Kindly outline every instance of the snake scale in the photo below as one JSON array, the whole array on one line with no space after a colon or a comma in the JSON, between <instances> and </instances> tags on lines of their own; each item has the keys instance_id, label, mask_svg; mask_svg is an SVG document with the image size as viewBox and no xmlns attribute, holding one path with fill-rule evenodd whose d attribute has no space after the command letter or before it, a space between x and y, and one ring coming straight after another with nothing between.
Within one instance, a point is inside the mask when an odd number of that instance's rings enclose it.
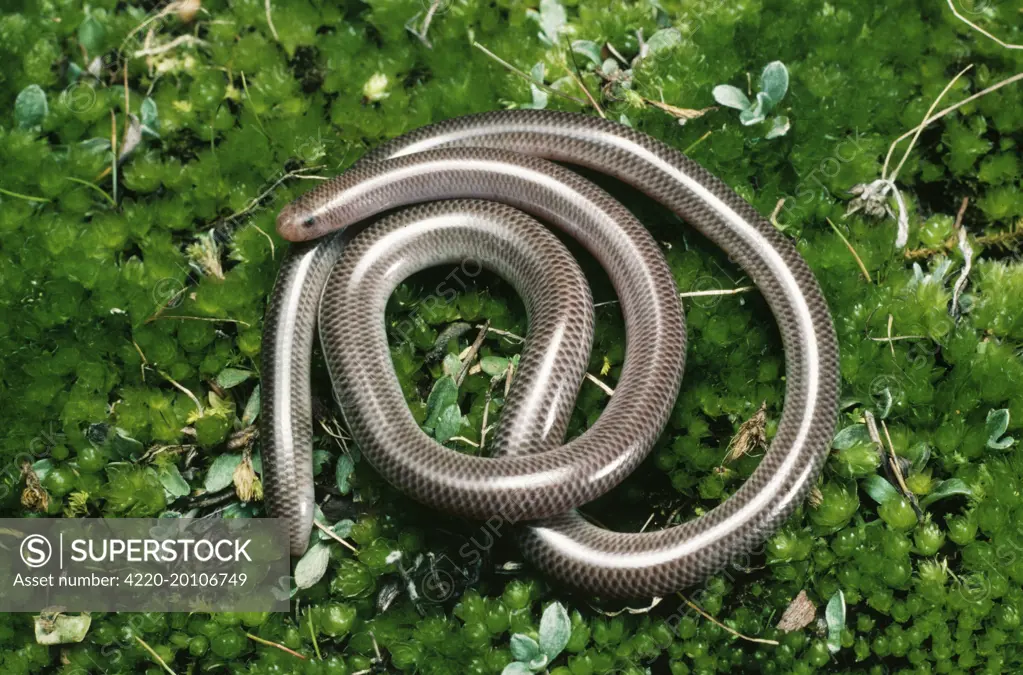
<instances>
[{"instance_id":1,"label":"snake scale","mask_svg":"<svg viewBox=\"0 0 1023 675\"><path fill-rule=\"evenodd\" d=\"M518 539L524 555L546 573L570 585L605 596L662 596L700 581L764 541L803 499L825 460L836 423L839 389L837 341L827 305L808 266L789 242L728 187L679 152L631 128L587 115L514 109L457 118L410 132L377 148L343 173L288 204L277 217L278 232L295 243L281 267L266 314L262 351L262 435L269 513L287 522L293 556L305 552L313 520L311 359L317 328L337 401L364 456L386 480L427 506L468 517L520 523ZM629 211L601 189L562 164L580 166L612 176L662 204L723 249L757 285L778 322L785 355L785 402L777 432L756 471L728 500L698 518L658 532L612 533L585 520L574 510L618 485L647 456L667 421L681 384L686 341L683 311L674 280L657 243ZM384 316L386 301L398 284L420 269L471 260L511 282L524 301L530 321L527 341L494 438L494 457L476 457L446 448L421 431L405 401L390 358ZM538 222L557 228L583 245L606 270L621 304L627 338L624 362L615 391L596 423L566 444L564 436L589 357L593 334L593 303L583 273L558 238ZM350 227L383 214L367 228Z\"/></svg>"}]
</instances>

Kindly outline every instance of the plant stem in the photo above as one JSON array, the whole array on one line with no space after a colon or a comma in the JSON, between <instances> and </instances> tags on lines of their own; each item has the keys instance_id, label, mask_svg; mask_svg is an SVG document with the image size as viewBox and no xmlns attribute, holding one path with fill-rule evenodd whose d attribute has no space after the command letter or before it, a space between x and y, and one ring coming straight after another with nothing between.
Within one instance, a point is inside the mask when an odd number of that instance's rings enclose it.
<instances>
[{"instance_id":1,"label":"plant stem","mask_svg":"<svg viewBox=\"0 0 1023 675\"><path fill-rule=\"evenodd\" d=\"M4 194L13 197L39 203L48 203L51 201L48 199L26 195L0 188L0 194Z\"/></svg>"},{"instance_id":2,"label":"plant stem","mask_svg":"<svg viewBox=\"0 0 1023 675\"><path fill-rule=\"evenodd\" d=\"M140 644L156 661L169 675L177 675L158 654L140 637L136 636L134 637Z\"/></svg>"},{"instance_id":3,"label":"plant stem","mask_svg":"<svg viewBox=\"0 0 1023 675\"><path fill-rule=\"evenodd\" d=\"M76 178L77 177L65 176L66 180L74 182L90 188L98 192L112 205L116 207L116 202L112 196L93 183L85 180Z\"/></svg>"},{"instance_id":4,"label":"plant stem","mask_svg":"<svg viewBox=\"0 0 1023 675\"><path fill-rule=\"evenodd\" d=\"M307 657L280 644L261 638L250 633L246 633L246 637L260 644L276 648L303 660L307 660Z\"/></svg>"},{"instance_id":5,"label":"plant stem","mask_svg":"<svg viewBox=\"0 0 1023 675\"><path fill-rule=\"evenodd\" d=\"M829 218L827 221L838 236L840 237L854 257L863 275L868 282L868 283L872 283L872 279L865 265L855 249L849 241Z\"/></svg>"}]
</instances>

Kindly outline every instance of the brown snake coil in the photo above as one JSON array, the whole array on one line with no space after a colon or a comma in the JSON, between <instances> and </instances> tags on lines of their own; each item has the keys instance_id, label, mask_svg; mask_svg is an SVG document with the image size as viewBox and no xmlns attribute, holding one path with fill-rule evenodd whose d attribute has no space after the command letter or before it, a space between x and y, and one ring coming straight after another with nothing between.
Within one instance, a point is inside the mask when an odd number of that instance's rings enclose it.
<instances>
[{"instance_id":1,"label":"brown snake coil","mask_svg":"<svg viewBox=\"0 0 1023 675\"><path fill-rule=\"evenodd\" d=\"M611 122L578 114L516 110L458 118L409 133L382 146L341 175L310 191L281 211L277 229L295 244L280 271L266 318L263 341L262 434L267 475L266 495L271 515L288 520L293 555L302 555L308 543L314 510L310 365L316 323L338 401L363 455L388 481L426 505L465 516L526 522L520 542L528 559L563 582L606 596L664 595L699 581L765 540L802 500L826 457L836 422L839 383L836 340L827 305L810 270L791 244L728 187L677 151L648 136ZM685 350L684 321L678 293L663 255L644 227L605 191L551 160L601 171L637 188L668 208L726 251L756 283L778 321L786 357L786 400L776 436L755 472L729 499L698 519L665 530L640 534L609 532L585 521L573 509L602 495L623 480L647 455L670 415L681 381ZM420 429L407 406L392 365L383 317L386 302L397 285L418 269L474 260L512 282L526 303L531 328L495 437L493 458L460 454L437 443ZM626 358L614 393L598 420L583 434L563 445L566 428L589 356L593 329L592 299L581 272L562 244L533 218L562 230L582 244L604 266L619 298L626 326ZM387 211L414 204L426 204L394 213L353 237L345 228Z\"/></svg>"}]
</instances>

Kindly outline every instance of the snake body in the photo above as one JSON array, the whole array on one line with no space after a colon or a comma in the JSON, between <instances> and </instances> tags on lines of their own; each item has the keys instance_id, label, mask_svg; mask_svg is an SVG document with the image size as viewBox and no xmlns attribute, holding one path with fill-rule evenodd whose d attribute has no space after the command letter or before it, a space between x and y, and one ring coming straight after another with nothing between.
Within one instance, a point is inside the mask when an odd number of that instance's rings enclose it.
<instances>
[{"instance_id":1,"label":"snake body","mask_svg":"<svg viewBox=\"0 0 1023 675\"><path fill-rule=\"evenodd\" d=\"M836 423L839 387L837 343L827 305L809 268L790 243L729 188L679 152L646 135L609 121L569 113L517 110L462 117L417 130L380 146L347 171L288 204L277 217L280 234L295 242L278 276L264 324L262 417L267 501L271 515L288 521L293 556L305 552L313 519L311 352L317 325L337 401L366 459L391 483L428 506L469 517L524 523L518 538L525 556L549 574L569 584L606 596L664 595L700 581L764 541L801 502L824 462ZM686 343L683 313L672 275L654 239L627 210L600 188L553 161L595 169L631 185L661 203L726 251L756 283L778 321L786 358L785 405L776 434L756 471L729 499L697 519L658 532L612 533L584 520L574 509L612 489L646 457L669 417L681 382ZM476 457L447 449L421 431L405 401L391 361L383 317L387 299L399 283L419 269L470 261L507 278L524 299L531 328L494 438L494 457ZM626 329L626 356L614 394L596 422L582 436L562 443L588 360L593 332L593 304L582 273L562 244L536 218L578 240L606 269L621 305ZM348 227L401 207L357 234Z\"/></svg>"}]
</instances>

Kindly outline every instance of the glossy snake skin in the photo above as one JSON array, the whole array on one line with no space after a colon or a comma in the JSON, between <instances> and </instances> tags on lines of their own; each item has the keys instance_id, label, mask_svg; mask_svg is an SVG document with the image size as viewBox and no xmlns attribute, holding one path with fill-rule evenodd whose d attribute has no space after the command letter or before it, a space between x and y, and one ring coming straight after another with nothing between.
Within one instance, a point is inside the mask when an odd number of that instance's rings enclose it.
<instances>
[{"instance_id":1,"label":"glossy snake skin","mask_svg":"<svg viewBox=\"0 0 1023 675\"><path fill-rule=\"evenodd\" d=\"M788 241L724 184L677 151L642 133L601 119L568 113L516 110L458 118L409 133L378 148L340 176L320 185L283 209L278 218L279 233L296 243L281 268L264 324L262 418L269 512L289 523L293 555L304 553L311 529L314 504L311 452L312 418L309 383L312 346L316 325L338 402L364 456L388 481L426 505L469 517L522 523L520 543L527 558L562 582L605 596L660 596L698 582L765 540L802 500L825 460L836 421L839 385L837 344L827 305L809 268ZM590 524L573 510L617 486L648 454L667 420L682 380L686 339L678 290L656 242L633 216L603 190L551 160L601 171L637 188L671 210L727 252L757 284L779 323L786 359L786 396L778 431L757 470L730 499L696 520L655 533L615 533ZM420 430L405 402L390 359L383 317L388 295L411 273L436 265L485 266L509 280L523 297L531 320L527 342L495 436L493 457L475 457L443 447ZM565 431L589 356L593 329L592 301L581 272L560 241L536 221L558 228L582 244L605 267L620 301L626 328L626 352L621 375L603 414L584 434L564 444ZM387 216L355 235L349 227L383 213L418 204Z\"/></svg>"}]
</instances>

